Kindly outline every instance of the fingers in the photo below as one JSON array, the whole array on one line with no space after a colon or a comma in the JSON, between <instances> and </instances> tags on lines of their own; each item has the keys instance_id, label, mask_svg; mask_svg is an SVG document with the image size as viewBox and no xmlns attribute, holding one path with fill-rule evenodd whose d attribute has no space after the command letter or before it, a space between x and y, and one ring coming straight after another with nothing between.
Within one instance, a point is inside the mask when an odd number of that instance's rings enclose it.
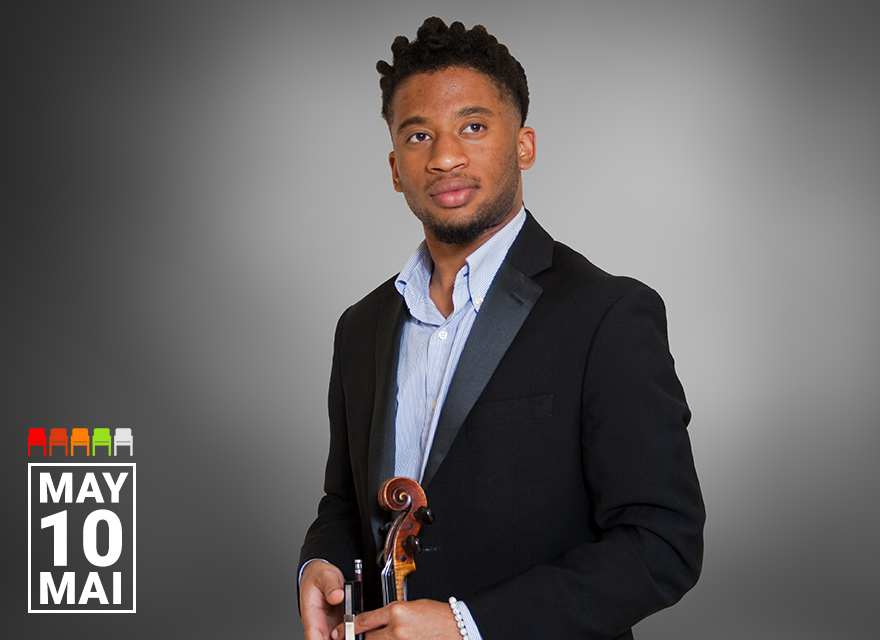
<instances>
[{"instance_id":1,"label":"fingers","mask_svg":"<svg viewBox=\"0 0 880 640\"><path fill-rule=\"evenodd\" d=\"M313 627L308 627L308 628L304 626L304 636L305 640L328 640L328 635L323 631L317 628Z\"/></svg>"},{"instance_id":2,"label":"fingers","mask_svg":"<svg viewBox=\"0 0 880 640\"><path fill-rule=\"evenodd\" d=\"M304 568L300 585L300 609L306 640L329 640L330 632L342 619L341 603L344 598L344 576L334 565L320 561L312 561Z\"/></svg>"},{"instance_id":3,"label":"fingers","mask_svg":"<svg viewBox=\"0 0 880 640\"><path fill-rule=\"evenodd\" d=\"M334 605L340 604L344 598L344 577L340 570L332 564L321 561L312 561L305 567L300 584L301 592L314 587L320 590L329 604Z\"/></svg>"},{"instance_id":4,"label":"fingers","mask_svg":"<svg viewBox=\"0 0 880 640\"><path fill-rule=\"evenodd\" d=\"M316 578L316 584L323 593L328 603L335 606L343 602L344 598L344 577L338 569L332 565L328 565L332 570L323 570Z\"/></svg>"},{"instance_id":5,"label":"fingers","mask_svg":"<svg viewBox=\"0 0 880 640\"><path fill-rule=\"evenodd\" d=\"M416 600L418 601L392 603L382 608L360 614L355 617L355 634L381 630L378 634L372 634L373 638L395 638L403 640L429 637L438 639L460 640L459 629L448 603L429 600ZM331 633L331 639L338 640L344 638L344 624L339 624Z\"/></svg>"},{"instance_id":6,"label":"fingers","mask_svg":"<svg viewBox=\"0 0 880 640\"><path fill-rule=\"evenodd\" d=\"M362 613L355 616L355 634L363 633L388 626L390 621L390 610L392 606L397 606L397 602L382 608ZM337 640L344 638L345 630L344 623L339 625L332 631L331 636L332 640Z\"/></svg>"},{"instance_id":7,"label":"fingers","mask_svg":"<svg viewBox=\"0 0 880 640\"><path fill-rule=\"evenodd\" d=\"M375 610L362 613L355 616L355 633L357 634L388 626L390 622L391 618L392 607L398 606L397 602L392 604Z\"/></svg>"}]
</instances>

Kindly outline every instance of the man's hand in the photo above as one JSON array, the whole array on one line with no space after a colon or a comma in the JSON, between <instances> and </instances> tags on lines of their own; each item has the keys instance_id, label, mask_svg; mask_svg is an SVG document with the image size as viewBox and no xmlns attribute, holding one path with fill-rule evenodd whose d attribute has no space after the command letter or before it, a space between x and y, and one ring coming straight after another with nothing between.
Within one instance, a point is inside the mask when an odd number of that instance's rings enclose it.
<instances>
[{"instance_id":1,"label":"man's hand","mask_svg":"<svg viewBox=\"0 0 880 640\"><path fill-rule=\"evenodd\" d=\"M340 570L332 564L317 560L308 563L304 569L300 583L300 610L306 640L329 640L331 631L342 622L343 618L344 583L345 579Z\"/></svg>"},{"instance_id":2,"label":"man's hand","mask_svg":"<svg viewBox=\"0 0 880 640\"><path fill-rule=\"evenodd\" d=\"M421 639L446 640L461 640L457 624L449 604L432 600L423 599L411 602L395 602L382 608L360 614L355 617L355 633L367 633L368 640L417 640ZM345 633L344 625L340 624L332 632L332 640L343 640Z\"/></svg>"}]
</instances>

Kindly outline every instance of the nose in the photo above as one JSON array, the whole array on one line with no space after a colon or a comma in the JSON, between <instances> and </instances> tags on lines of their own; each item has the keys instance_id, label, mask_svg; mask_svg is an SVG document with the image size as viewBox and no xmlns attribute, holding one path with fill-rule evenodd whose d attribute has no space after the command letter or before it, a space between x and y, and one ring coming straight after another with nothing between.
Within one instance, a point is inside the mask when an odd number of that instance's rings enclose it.
<instances>
[{"instance_id":1,"label":"nose","mask_svg":"<svg viewBox=\"0 0 880 640\"><path fill-rule=\"evenodd\" d=\"M453 134L438 134L435 138L431 150L428 169L433 172L447 172L460 169L467 165L468 160L465 151L463 141Z\"/></svg>"}]
</instances>

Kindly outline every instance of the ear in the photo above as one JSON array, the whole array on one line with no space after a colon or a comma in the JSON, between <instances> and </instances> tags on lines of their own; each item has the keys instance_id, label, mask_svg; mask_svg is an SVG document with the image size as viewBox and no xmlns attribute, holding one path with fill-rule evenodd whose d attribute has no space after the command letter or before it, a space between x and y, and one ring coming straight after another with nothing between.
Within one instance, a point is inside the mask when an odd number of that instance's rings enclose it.
<instances>
[{"instance_id":1,"label":"ear","mask_svg":"<svg viewBox=\"0 0 880 640\"><path fill-rule=\"evenodd\" d=\"M534 129L530 127L522 127L517 134L517 155L519 168L523 170L528 169L535 163L536 157L536 137Z\"/></svg>"},{"instance_id":2,"label":"ear","mask_svg":"<svg viewBox=\"0 0 880 640\"><path fill-rule=\"evenodd\" d=\"M394 151L390 151L388 158L389 164L391 169L393 185L394 189L398 192L402 192L399 176L396 165L396 160L395 156Z\"/></svg>"}]
</instances>

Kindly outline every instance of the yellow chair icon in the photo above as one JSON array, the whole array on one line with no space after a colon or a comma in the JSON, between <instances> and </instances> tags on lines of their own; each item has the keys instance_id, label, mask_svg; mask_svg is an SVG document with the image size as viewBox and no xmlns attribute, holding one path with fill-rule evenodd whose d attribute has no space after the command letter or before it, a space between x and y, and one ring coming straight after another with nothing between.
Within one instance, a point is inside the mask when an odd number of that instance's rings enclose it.
<instances>
[{"instance_id":1,"label":"yellow chair icon","mask_svg":"<svg viewBox=\"0 0 880 640\"><path fill-rule=\"evenodd\" d=\"M70 452L71 456L74 455L76 446L86 446L87 452L87 456L91 454L89 452L90 446L90 442L88 430L87 428L73 428L70 443Z\"/></svg>"}]
</instances>

